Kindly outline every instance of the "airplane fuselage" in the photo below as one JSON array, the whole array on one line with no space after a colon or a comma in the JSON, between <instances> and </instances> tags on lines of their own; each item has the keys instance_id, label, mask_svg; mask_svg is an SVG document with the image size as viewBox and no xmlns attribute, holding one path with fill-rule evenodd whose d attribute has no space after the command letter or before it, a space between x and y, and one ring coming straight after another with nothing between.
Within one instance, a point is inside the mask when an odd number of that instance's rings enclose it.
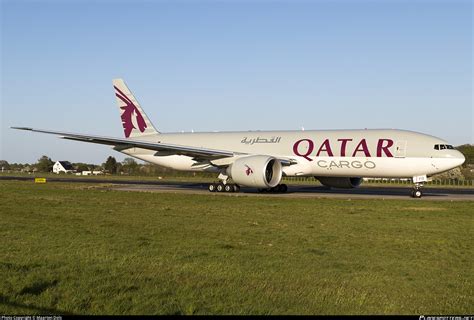
<instances>
[{"instance_id":1,"label":"airplane fuselage","mask_svg":"<svg viewBox=\"0 0 474 320\"><path fill-rule=\"evenodd\" d=\"M210 132L206 133L162 133L158 135L141 136L139 140L221 150L230 150L250 155L254 154L267 155L293 159L297 163L283 168L284 175L289 176L382 177L392 177L409 178L421 175L431 175L449 170L459 165L465 160L459 151L452 149L446 141L432 136L411 131L388 129L376 130L365 130L277 131ZM158 152L137 148L131 148L119 151L143 160L177 170L218 172L218 168L208 162L182 155L170 155L165 152ZM435 149L435 145L447 147Z\"/></svg>"}]
</instances>

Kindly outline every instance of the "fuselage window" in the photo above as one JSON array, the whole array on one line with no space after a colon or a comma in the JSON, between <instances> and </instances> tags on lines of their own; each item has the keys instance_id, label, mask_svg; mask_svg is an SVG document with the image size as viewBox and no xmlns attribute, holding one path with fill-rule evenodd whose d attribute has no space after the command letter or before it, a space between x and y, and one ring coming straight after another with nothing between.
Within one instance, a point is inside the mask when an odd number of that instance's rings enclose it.
<instances>
[{"instance_id":1,"label":"fuselage window","mask_svg":"<svg viewBox=\"0 0 474 320\"><path fill-rule=\"evenodd\" d=\"M434 148L435 150L439 150L439 145L435 145Z\"/></svg>"},{"instance_id":2,"label":"fuselage window","mask_svg":"<svg viewBox=\"0 0 474 320\"><path fill-rule=\"evenodd\" d=\"M446 145L440 145L440 150L442 150L446 149Z\"/></svg>"},{"instance_id":3,"label":"fuselage window","mask_svg":"<svg viewBox=\"0 0 474 320\"><path fill-rule=\"evenodd\" d=\"M447 149L453 149L455 148L451 145L447 145Z\"/></svg>"}]
</instances>

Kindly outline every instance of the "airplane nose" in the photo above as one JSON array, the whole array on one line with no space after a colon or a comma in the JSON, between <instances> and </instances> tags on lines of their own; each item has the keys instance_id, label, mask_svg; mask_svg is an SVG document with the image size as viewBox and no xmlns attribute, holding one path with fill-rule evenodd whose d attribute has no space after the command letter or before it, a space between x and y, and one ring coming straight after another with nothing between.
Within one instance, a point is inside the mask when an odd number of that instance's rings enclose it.
<instances>
[{"instance_id":1,"label":"airplane nose","mask_svg":"<svg viewBox=\"0 0 474 320\"><path fill-rule=\"evenodd\" d=\"M457 166L461 166L465 161L465 157L461 152L456 150L456 153L455 158L458 164L457 165Z\"/></svg>"}]
</instances>

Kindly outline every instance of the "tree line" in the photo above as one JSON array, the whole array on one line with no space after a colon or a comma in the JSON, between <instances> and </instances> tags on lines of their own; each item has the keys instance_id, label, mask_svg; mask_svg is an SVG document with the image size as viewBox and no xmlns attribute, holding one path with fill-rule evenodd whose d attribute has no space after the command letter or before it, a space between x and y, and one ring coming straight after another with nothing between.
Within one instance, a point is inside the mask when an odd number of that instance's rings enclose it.
<instances>
[{"instance_id":1,"label":"tree line","mask_svg":"<svg viewBox=\"0 0 474 320\"><path fill-rule=\"evenodd\" d=\"M139 163L133 158L127 157L121 162L117 161L115 157L110 156L101 164L83 163L79 162L71 163L72 167L76 172L89 171L102 171L106 174L117 175L143 175L158 176L167 175L194 176L194 173L182 172L174 170L153 164L147 163ZM38 159L36 163L31 164L27 163L10 163L5 160L0 160L0 171L15 172L52 172L55 161L46 155L44 155Z\"/></svg>"}]
</instances>

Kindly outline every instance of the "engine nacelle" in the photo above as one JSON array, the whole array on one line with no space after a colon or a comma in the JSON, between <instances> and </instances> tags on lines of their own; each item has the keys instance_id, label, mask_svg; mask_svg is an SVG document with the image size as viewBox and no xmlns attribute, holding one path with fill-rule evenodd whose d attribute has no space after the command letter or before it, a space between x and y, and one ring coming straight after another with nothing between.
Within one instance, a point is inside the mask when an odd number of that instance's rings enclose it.
<instances>
[{"instance_id":1,"label":"engine nacelle","mask_svg":"<svg viewBox=\"0 0 474 320\"><path fill-rule=\"evenodd\" d=\"M237 184L243 186L261 188L271 188L276 186L280 183L282 176L282 165L280 161L273 157L261 155L256 155L254 156L248 156L239 158L227 168L227 173L233 180Z\"/></svg>"},{"instance_id":2,"label":"engine nacelle","mask_svg":"<svg viewBox=\"0 0 474 320\"><path fill-rule=\"evenodd\" d=\"M350 189L358 187L362 182L363 180L362 178L354 177L314 177L317 179L325 186L329 187Z\"/></svg>"}]
</instances>

